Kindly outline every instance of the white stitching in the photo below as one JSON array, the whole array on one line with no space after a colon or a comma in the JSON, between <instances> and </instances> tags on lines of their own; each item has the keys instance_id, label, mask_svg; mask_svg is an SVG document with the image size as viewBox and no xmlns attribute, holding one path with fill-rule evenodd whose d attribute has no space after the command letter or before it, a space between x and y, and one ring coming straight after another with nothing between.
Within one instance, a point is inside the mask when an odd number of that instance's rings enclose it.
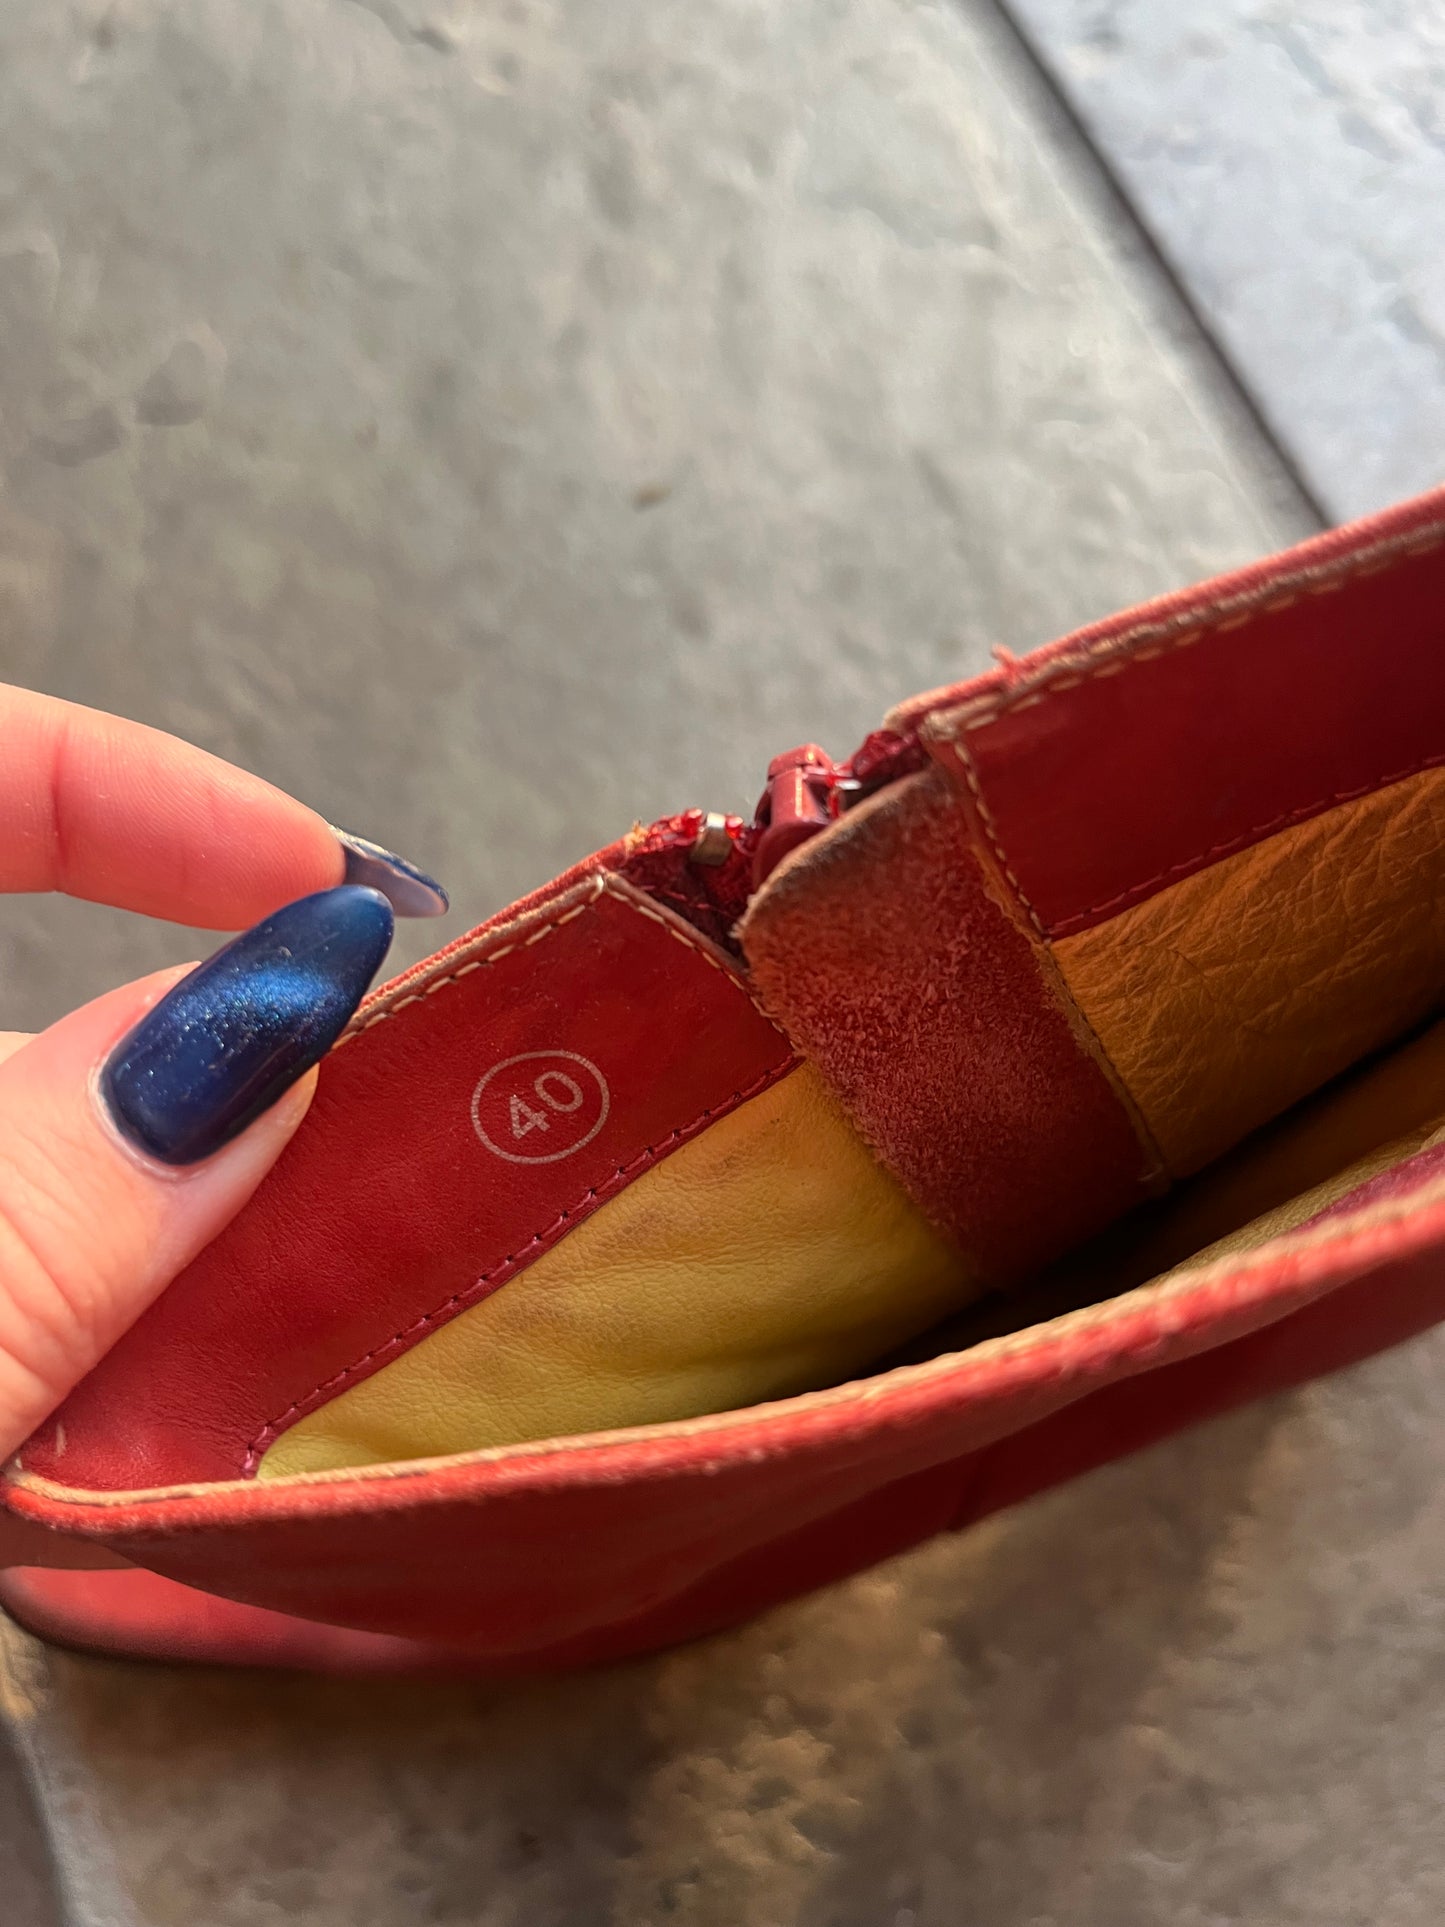
<instances>
[{"instance_id":1,"label":"white stitching","mask_svg":"<svg viewBox=\"0 0 1445 1927\"><path fill-rule=\"evenodd\" d=\"M1417 534L1388 543L1384 554L1371 550L1324 580L1305 580L1268 602L1234 610L1143 647L1131 647L1131 639L1157 633L1158 624L1145 624L1135 631L1102 639L1096 646L1099 652L1070 669L1066 663L1044 666L1035 685L1003 687L950 727L939 719L932 724L939 738L957 744L962 736L992 726L1007 715L1037 704L1103 676L1179 651L1212 634L1242 627L1295 605L1303 595L1321 596L1339 592L1359 579L1384 572L1434 552L1445 543L1445 528L1437 528L1422 541Z\"/></svg>"}]
</instances>

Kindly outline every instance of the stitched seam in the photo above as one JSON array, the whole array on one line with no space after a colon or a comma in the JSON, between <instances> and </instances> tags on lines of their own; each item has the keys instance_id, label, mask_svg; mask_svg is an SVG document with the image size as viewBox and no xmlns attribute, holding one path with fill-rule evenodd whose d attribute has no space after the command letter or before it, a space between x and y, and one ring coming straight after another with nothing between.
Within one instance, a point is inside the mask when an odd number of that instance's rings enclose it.
<instances>
[{"instance_id":1,"label":"stitched seam","mask_svg":"<svg viewBox=\"0 0 1445 1927\"><path fill-rule=\"evenodd\" d=\"M1164 1156L1136 1100L1094 1026L1064 979L1045 929L1007 857L982 791L970 755L961 741L952 744L972 798L978 822L997 865L1013 891L1014 898L1038 937L1039 966L1084 1055L1094 1060L1128 1119L1145 1162L1140 1181L1149 1189L1170 1176Z\"/></svg>"},{"instance_id":2,"label":"stitched seam","mask_svg":"<svg viewBox=\"0 0 1445 1927\"><path fill-rule=\"evenodd\" d=\"M1100 654L1070 673L1045 681L1041 688L1012 698L1008 690L1000 691L985 715L963 716L951 726L937 727L938 738L952 746L989 848L1035 931L1044 942L1078 932L1094 917L1142 899L1162 883L1187 874L1262 837L1341 802L1349 801L1440 764L1445 757L1432 758L1395 775L1305 806L1171 867L1112 898L1061 920L1051 931L1045 927L1008 858L999 827L984 797L980 776L965 740L1018 710L1038 706L1050 697L1188 647L1211 634L1240 629L1298 603L1304 595L1320 596L1337 592L1358 579L1383 572L1433 552L1445 544L1445 529L1437 530L1424 540L1404 541L1397 551L1382 556L1369 553L1325 582L1302 582L1298 588L1254 607L1229 613L1143 648L1129 648L1127 636L1113 639Z\"/></svg>"},{"instance_id":3,"label":"stitched seam","mask_svg":"<svg viewBox=\"0 0 1445 1927\"><path fill-rule=\"evenodd\" d=\"M383 1353L408 1346L438 1322L472 1305L559 1239L578 1213L610 1196L676 1146L792 1070L800 1060L791 1054L780 1064L644 1151L589 1190L551 1223L443 1303L292 1404L276 1418L269 1420L246 1449L242 1474L253 1474L260 1456L290 1423L329 1400L353 1377ZM609 872L594 878L592 892L585 900L521 936L498 946L371 1015L340 1041L345 1042L480 969L539 942L596 906L605 894L661 928L678 943L700 957L743 994L785 1044L786 1036L760 1006L749 982L720 957L703 939L658 910L652 910Z\"/></svg>"},{"instance_id":4,"label":"stitched seam","mask_svg":"<svg viewBox=\"0 0 1445 1927\"><path fill-rule=\"evenodd\" d=\"M1339 791L1241 833L1228 841L1210 847L1191 858L1174 865L1114 897L1061 919L1050 934L1057 938L1077 933L1094 917L1130 906L1160 885L1194 872L1204 865L1231 854L1281 830L1318 815L1332 807L1381 792L1412 777L1445 765L1445 752L1441 752L1399 772L1386 775L1350 790Z\"/></svg>"},{"instance_id":5,"label":"stitched seam","mask_svg":"<svg viewBox=\"0 0 1445 1927\"><path fill-rule=\"evenodd\" d=\"M366 1017L345 1032L332 1049L340 1049L370 1029L410 1007L420 1004L441 990L519 950L534 945L594 907L604 894L663 928L675 940L698 955L747 996L754 1008L778 1029L758 1001L749 981L717 955L701 937L675 925L669 918L647 908L627 889L620 886L611 871L592 879L592 894L585 900L528 933L503 944L481 956L469 959L452 971Z\"/></svg>"},{"instance_id":6,"label":"stitched seam","mask_svg":"<svg viewBox=\"0 0 1445 1927\"><path fill-rule=\"evenodd\" d=\"M1015 696L1007 689L1000 691L985 714L968 717L938 733L956 744L963 733L981 731L1014 711L1039 705L1051 697L1097 679L1120 674L1138 664L1172 654L1212 634L1239 629L1295 605L1306 596L1318 597L1339 592L1359 579L1385 572L1431 553L1445 545L1445 527L1422 539L1402 539L1399 548L1383 555L1370 551L1323 582L1301 581L1297 587L1268 601L1242 610L1236 609L1143 648L1130 648L1128 635L1112 638L1074 671L1047 678L1041 687ZM1148 625L1136 633L1149 634Z\"/></svg>"},{"instance_id":7,"label":"stitched seam","mask_svg":"<svg viewBox=\"0 0 1445 1927\"><path fill-rule=\"evenodd\" d=\"M291 1423L330 1402L352 1378L389 1352L408 1349L435 1325L469 1308L537 1258L559 1240L579 1214L586 1215L675 1148L791 1072L801 1060L791 1055L718 1104L704 1109L688 1124L678 1127L586 1191L573 1205L559 1212L552 1222L523 1241L517 1249L474 1279L470 1286L449 1295L441 1304L293 1402L278 1417L268 1420L247 1448L242 1467L243 1475L253 1474L261 1456Z\"/></svg>"},{"instance_id":8,"label":"stitched seam","mask_svg":"<svg viewBox=\"0 0 1445 1927\"><path fill-rule=\"evenodd\" d=\"M1047 945L1049 934L1008 859L997 824L987 803L970 753L961 738L955 737L952 742L956 758L966 781L980 825L996 862L1012 889L1015 897L1041 942Z\"/></svg>"},{"instance_id":9,"label":"stitched seam","mask_svg":"<svg viewBox=\"0 0 1445 1927\"><path fill-rule=\"evenodd\" d=\"M451 972L434 980L419 991L401 998L369 1016L343 1034L334 1048L338 1050L365 1032L409 1007L423 1003L438 992L475 972L512 954L519 948L532 946L592 908L606 887L603 878L595 880L592 896L538 927L527 936L503 944L482 956L470 959Z\"/></svg>"},{"instance_id":10,"label":"stitched seam","mask_svg":"<svg viewBox=\"0 0 1445 1927\"><path fill-rule=\"evenodd\" d=\"M602 878L602 891L630 908L640 916L659 925L675 941L696 954L746 996L754 1009L778 1036L790 1044L787 1034L761 1004L749 978L742 974L705 939L689 926L640 900L642 893L634 894L637 886L626 886L610 872Z\"/></svg>"},{"instance_id":11,"label":"stitched seam","mask_svg":"<svg viewBox=\"0 0 1445 1927\"><path fill-rule=\"evenodd\" d=\"M1308 1257L1315 1249L1333 1246L1347 1257L1377 1232L1445 1205L1445 1182L1435 1180L1400 1198L1373 1205L1332 1224L1301 1227L1251 1251L1214 1260L1209 1266L1171 1270L1108 1301L1060 1315L1026 1331L988 1340L961 1353L944 1354L919 1365L774 1402L815 1412L846 1406L865 1409L883 1402L894 1387L921 1385L959 1373L961 1362L984 1363L1057 1344L1058 1338L1184 1298L1195 1298L1204 1312L1231 1308L1256 1272L1279 1258ZM591 1454L637 1438L720 1437L758 1423L755 1407L701 1417L609 1431L575 1440L544 1440L491 1449L492 1462L515 1463ZM21 1452L6 1467L5 1487L19 1493L54 1494L70 1509L102 1512L124 1506L141 1510L227 1489L227 1482L207 1481L187 1485L106 1492L72 1487L25 1469ZM398 1485L434 1476L435 1459L299 1475L287 1483L314 1487L371 1483ZM1308 1290L1313 1301L1355 1280L1346 1279ZM448 1454L447 1459L483 1456Z\"/></svg>"},{"instance_id":12,"label":"stitched seam","mask_svg":"<svg viewBox=\"0 0 1445 1927\"><path fill-rule=\"evenodd\" d=\"M639 915L663 928L673 939L697 954L730 982L745 990L747 986L735 971L691 928L647 906L628 888L620 887L610 872L602 877L602 891L631 908Z\"/></svg>"}]
</instances>

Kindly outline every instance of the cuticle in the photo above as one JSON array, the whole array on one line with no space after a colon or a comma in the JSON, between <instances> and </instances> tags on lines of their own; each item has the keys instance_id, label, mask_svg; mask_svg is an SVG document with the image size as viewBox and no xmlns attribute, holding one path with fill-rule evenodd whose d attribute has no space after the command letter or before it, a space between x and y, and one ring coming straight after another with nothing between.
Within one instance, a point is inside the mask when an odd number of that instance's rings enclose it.
<instances>
[{"instance_id":1,"label":"cuticle","mask_svg":"<svg viewBox=\"0 0 1445 1927\"><path fill-rule=\"evenodd\" d=\"M107 1052L92 1068L86 1082L93 1110L111 1141L131 1163L152 1178L160 1178L168 1182L180 1183L199 1173L211 1161L209 1156L184 1165L172 1164L156 1157L134 1141L122 1130L107 1100L102 1081L111 1053Z\"/></svg>"}]
</instances>

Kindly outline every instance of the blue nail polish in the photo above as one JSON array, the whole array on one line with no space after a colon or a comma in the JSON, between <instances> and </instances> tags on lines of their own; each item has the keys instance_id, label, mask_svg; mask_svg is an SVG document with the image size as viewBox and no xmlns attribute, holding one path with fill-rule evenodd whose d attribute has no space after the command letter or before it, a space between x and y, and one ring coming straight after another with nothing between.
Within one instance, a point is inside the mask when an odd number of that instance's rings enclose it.
<instances>
[{"instance_id":1,"label":"blue nail polish","mask_svg":"<svg viewBox=\"0 0 1445 1927\"><path fill-rule=\"evenodd\" d=\"M294 901L233 940L176 985L118 1045L101 1071L100 1089L116 1125L131 1141L163 1163L186 1166L209 1156L252 1123L327 1052L358 1005L387 952L393 932L393 912L386 898L372 889L342 886Z\"/></svg>"},{"instance_id":2,"label":"blue nail polish","mask_svg":"<svg viewBox=\"0 0 1445 1927\"><path fill-rule=\"evenodd\" d=\"M332 829L343 849L346 860L345 879L347 883L372 888L387 897L398 916L412 918L432 917L445 914L450 906L447 892L437 881L393 852L332 825Z\"/></svg>"}]
</instances>

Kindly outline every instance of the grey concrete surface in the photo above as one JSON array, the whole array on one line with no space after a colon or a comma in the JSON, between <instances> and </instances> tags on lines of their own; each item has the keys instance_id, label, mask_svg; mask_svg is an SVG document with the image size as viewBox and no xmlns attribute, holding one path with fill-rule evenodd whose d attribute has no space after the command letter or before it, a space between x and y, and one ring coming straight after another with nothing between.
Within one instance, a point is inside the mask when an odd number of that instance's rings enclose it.
<instances>
[{"instance_id":1,"label":"grey concrete surface","mask_svg":"<svg viewBox=\"0 0 1445 1927\"><path fill-rule=\"evenodd\" d=\"M1008 0L1013 11L1071 99L1318 500L1342 520L1445 480L1445 274L1441 266L1440 210L1445 192L1445 14L1420 0L1194 0Z\"/></svg>"},{"instance_id":2,"label":"grey concrete surface","mask_svg":"<svg viewBox=\"0 0 1445 1927\"><path fill-rule=\"evenodd\" d=\"M1149 325L1147 285L1128 295L1110 248L980 50L979 26L941 0L804 0L782 19L764 0L491 5L219 0L11 0L0 12L0 648L10 677L175 729L260 771L446 878L461 928L628 825L691 803L751 807L769 754L803 739L850 748L890 702L1134 597L1270 545L1283 519L1192 380L1189 353ZM197 952L196 942L49 903L6 913L0 957L15 1022L36 1022L120 977Z\"/></svg>"},{"instance_id":3,"label":"grey concrete surface","mask_svg":"<svg viewBox=\"0 0 1445 1927\"><path fill-rule=\"evenodd\" d=\"M774 748L810 736L845 747L894 696L1298 533L1308 521L989 8L930 0L702 0L688 9L637 0L436 0L8 2L0 16L0 653L9 676L181 730L433 865L455 890L457 929L628 821L687 801L742 802ZM697 1649L582 1679L503 1688L373 1685L196 1674L78 1659L5 1635L5 1714L40 1790L78 1927L412 1927L663 1927L1218 1927L1223 1921L1412 1927L1439 1918L1440 1474L1435 1339L1298 1398L1259 1408ZM36 1020L197 940L78 906L14 902L0 910L0 971L11 1021Z\"/></svg>"},{"instance_id":4,"label":"grey concrete surface","mask_svg":"<svg viewBox=\"0 0 1445 1927\"><path fill-rule=\"evenodd\" d=\"M110 1854L115 1914L77 1907L75 1919L145 1927L1016 1927L1437 1927L1445 1898L1439 1835L1445 1686L1445 1447L1436 1417L1445 1341L1438 1335L1294 1398L1259 1406L698 1648L583 1678L504 1688L370 1685L170 1672L55 1656L34 1738L74 1795L88 1784L79 1872Z\"/></svg>"},{"instance_id":5,"label":"grey concrete surface","mask_svg":"<svg viewBox=\"0 0 1445 1927\"><path fill-rule=\"evenodd\" d=\"M51 1868L51 1850L47 1832L36 1808L35 1796L16 1751L5 1734L0 1732L0 1836L0 1895L4 1896L5 1927L62 1927L59 1899Z\"/></svg>"}]
</instances>

